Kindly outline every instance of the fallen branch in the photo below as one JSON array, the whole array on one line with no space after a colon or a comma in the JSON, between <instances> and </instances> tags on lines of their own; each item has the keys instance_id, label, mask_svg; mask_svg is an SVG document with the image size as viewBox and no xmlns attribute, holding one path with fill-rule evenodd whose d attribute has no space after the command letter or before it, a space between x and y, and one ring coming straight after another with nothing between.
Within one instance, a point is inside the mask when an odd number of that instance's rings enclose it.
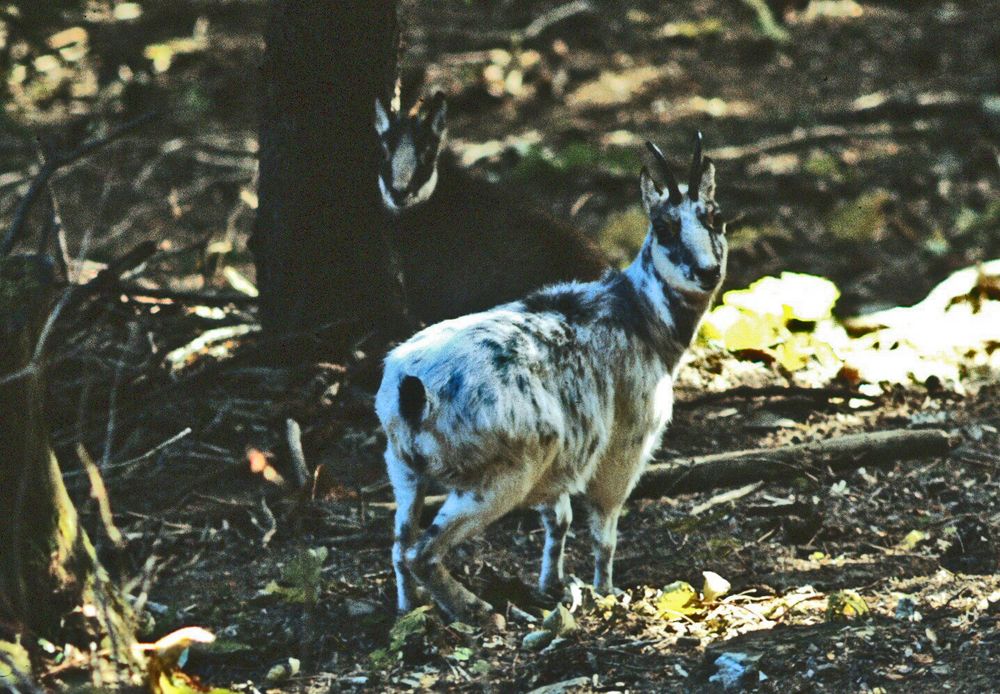
<instances>
[{"instance_id":1,"label":"fallen branch","mask_svg":"<svg viewBox=\"0 0 1000 694\"><path fill-rule=\"evenodd\" d=\"M176 303L192 304L211 307L222 307L230 305L238 306L249 306L256 305L258 301L257 297L235 292L213 294L204 292L190 291L176 291L160 288L145 288L125 283L120 283L115 286L116 292L131 297L143 297L160 300L166 300Z\"/></svg>"},{"instance_id":2,"label":"fallen branch","mask_svg":"<svg viewBox=\"0 0 1000 694\"><path fill-rule=\"evenodd\" d=\"M705 393L695 397L678 401L678 405L687 406L695 406L735 399L751 399L761 397L807 398L820 402L827 401L833 398L848 399L862 399L876 402L882 397L866 395L855 390L845 388L827 387L805 387L790 385L785 386L777 385L762 387L740 386L722 391Z\"/></svg>"},{"instance_id":3,"label":"fallen branch","mask_svg":"<svg viewBox=\"0 0 1000 694\"><path fill-rule=\"evenodd\" d=\"M727 452L651 464L632 494L632 498L657 498L671 494L709 491L714 489L790 478L797 475L829 469L839 472L866 466L882 466L898 460L946 454L955 443L946 431L935 429L921 430L893 430L846 435L816 442L778 447ZM425 498L425 513L436 510L444 500L444 496L436 495ZM371 507L395 511L395 502L371 503Z\"/></svg>"},{"instance_id":4,"label":"fallen branch","mask_svg":"<svg viewBox=\"0 0 1000 694\"><path fill-rule=\"evenodd\" d=\"M649 467L633 493L635 497L653 498L681 492L701 492L717 488L787 478L828 467L835 472L853 469L863 466L881 466L897 460L946 454L954 443L945 430L928 430L894 430L847 435L815 442L764 449L742 450L656 463Z\"/></svg>"}]
</instances>

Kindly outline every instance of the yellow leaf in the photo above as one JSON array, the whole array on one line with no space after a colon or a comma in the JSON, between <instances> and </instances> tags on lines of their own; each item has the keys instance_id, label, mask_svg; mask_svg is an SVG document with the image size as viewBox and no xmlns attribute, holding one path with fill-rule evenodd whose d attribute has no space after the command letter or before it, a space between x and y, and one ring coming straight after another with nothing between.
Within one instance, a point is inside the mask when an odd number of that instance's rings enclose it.
<instances>
[{"instance_id":1,"label":"yellow leaf","mask_svg":"<svg viewBox=\"0 0 1000 694\"><path fill-rule=\"evenodd\" d=\"M747 349L764 349L774 344L778 340L781 327L781 318L776 315L754 314L741 311L735 307L723 305L716 308L708 314L703 325L703 333L706 338L720 342L725 349L732 351Z\"/></svg>"},{"instance_id":2,"label":"yellow leaf","mask_svg":"<svg viewBox=\"0 0 1000 694\"><path fill-rule=\"evenodd\" d=\"M783 300L790 318L808 322L815 322L829 317L836 302L839 298L840 293L835 284L825 278L799 273L783 272L779 278Z\"/></svg>"},{"instance_id":3,"label":"yellow leaf","mask_svg":"<svg viewBox=\"0 0 1000 694\"><path fill-rule=\"evenodd\" d=\"M928 539L929 535L927 533L920 530L914 529L907 534L899 544L899 547L907 551L911 551L921 542Z\"/></svg>"},{"instance_id":4,"label":"yellow leaf","mask_svg":"<svg viewBox=\"0 0 1000 694\"><path fill-rule=\"evenodd\" d=\"M869 609L864 599L857 593L851 590L843 590L830 595L828 600L827 617L828 621L849 620L869 614Z\"/></svg>"},{"instance_id":5,"label":"yellow leaf","mask_svg":"<svg viewBox=\"0 0 1000 694\"><path fill-rule=\"evenodd\" d=\"M803 368L809 363L809 359L813 352L810 336L805 334L791 334L788 339L774 348L775 355L779 363L789 371L795 371Z\"/></svg>"},{"instance_id":6,"label":"yellow leaf","mask_svg":"<svg viewBox=\"0 0 1000 694\"><path fill-rule=\"evenodd\" d=\"M656 601L656 607L660 616L666 618L674 618L695 613L699 609L697 593L691 585L682 581L677 581L665 587Z\"/></svg>"}]
</instances>

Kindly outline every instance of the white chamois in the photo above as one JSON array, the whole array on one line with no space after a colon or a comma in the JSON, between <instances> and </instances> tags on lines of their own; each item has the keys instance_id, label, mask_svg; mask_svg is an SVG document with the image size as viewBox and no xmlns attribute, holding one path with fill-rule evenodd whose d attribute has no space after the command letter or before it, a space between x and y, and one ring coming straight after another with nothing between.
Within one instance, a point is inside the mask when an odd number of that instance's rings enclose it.
<instances>
[{"instance_id":1,"label":"white chamois","mask_svg":"<svg viewBox=\"0 0 1000 694\"><path fill-rule=\"evenodd\" d=\"M674 373L723 277L727 253L722 224L716 224L714 165L702 159L699 133L687 188L678 185L659 150L649 142L668 189L662 192L644 168L640 176L642 200L651 225L638 257L624 270L587 283L571 282L545 287L519 301L430 326L393 350L386 359L384 377L376 398L376 410L389 441L385 457L397 505L392 556L397 582L399 611L413 608L417 580L451 617L473 619L493 609L454 579L442 563L446 552L518 506L534 506L540 510L546 534L539 586L549 593L562 586L564 540L571 521L570 495L581 495L588 505L595 558L594 587L604 593L612 590L612 565L620 510L658 445L672 412ZM421 533L418 524L427 481L435 480L449 491L431 526Z\"/></svg>"}]
</instances>

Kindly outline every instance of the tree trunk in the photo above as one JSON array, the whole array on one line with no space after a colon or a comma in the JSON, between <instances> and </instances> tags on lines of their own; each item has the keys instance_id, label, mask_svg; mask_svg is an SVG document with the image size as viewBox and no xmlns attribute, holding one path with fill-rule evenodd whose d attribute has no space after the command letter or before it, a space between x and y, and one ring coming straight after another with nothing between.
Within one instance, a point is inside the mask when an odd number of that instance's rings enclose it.
<instances>
[{"instance_id":1,"label":"tree trunk","mask_svg":"<svg viewBox=\"0 0 1000 694\"><path fill-rule=\"evenodd\" d=\"M134 630L129 610L97 560L95 552L63 484L60 469L49 443L44 417L44 379L33 356L50 309L54 267L49 258L37 256L0 257L0 510L0 623L46 637L58 643L62 638L84 646L93 639L101 644L101 652L118 664L106 673L114 676L103 681L110 686L135 662L131 653Z\"/></svg>"},{"instance_id":2,"label":"tree trunk","mask_svg":"<svg viewBox=\"0 0 1000 694\"><path fill-rule=\"evenodd\" d=\"M396 0L272 0L262 75L262 113L259 155L258 212L250 245L255 258L260 296L260 316L265 331L276 337L350 321L357 334L372 328L393 330L401 328L403 306L398 283L389 272L388 219L377 194L377 143L373 125L375 97L390 98L397 74L398 34Z\"/></svg>"}]
</instances>

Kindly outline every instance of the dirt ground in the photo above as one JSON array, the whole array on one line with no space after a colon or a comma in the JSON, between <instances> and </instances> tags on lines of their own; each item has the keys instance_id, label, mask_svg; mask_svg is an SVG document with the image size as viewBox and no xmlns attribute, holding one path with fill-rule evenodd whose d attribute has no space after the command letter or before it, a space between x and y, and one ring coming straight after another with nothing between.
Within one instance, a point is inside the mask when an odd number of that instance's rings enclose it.
<instances>
[{"instance_id":1,"label":"dirt ground","mask_svg":"<svg viewBox=\"0 0 1000 694\"><path fill-rule=\"evenodd\" d=\"M70 488L107 562L146 606L145 641L186 625L203 625L220 637L214 648L193 650L185 669L206 682L246 692L392 691L422 688L450 691L721 691L716 661L725 653L742 654L745 671L735 688L757 691L1000 691L1000 383L970 374L957 390L934 381L891 387L868 403L798 397L698 399L705 389L789 384L780 367L699 350L681 378L676 415L658 459L781 445L855 432L930 427L949 431L956 444L947 455L874 464L838 475L820 464L723 502L714 491L631 501L620 522L615 599L568 592L576 625L540 651L522 643L533 627L516 616L554 607L533 594L543 535L534 514L513 514L452 556L454 572L505 612L488 628L444 624L432 610L394 627L389 508L371 394L377 359L364 344L333 348L324 363L294 368L264 367L254 360L253 304L210 307L110 293L91 298L56 325L50 366L52 435ZM450 145L476 171L577 225L622 260L644 234L636 177L647 137L680 160L697 128L718 165L719 198L732 224L727 290L787 269L828 277L841 288L838 316L915 303L953 270L1000 256L1000 5L995 2L883 1L788 3L784 24L762 29L749 4L714 0L612 1L546 26L533 21L561 3L523 0L419 1L405 11L404 103L433 85L449 95ZM233 271L254 278L245 243L254 214L255 67L260 58L263 2L186 0L149 9L125 29L92 30L89 59L72 66L71 82L93 74L94 92L18 93L0 153L3 225L36 158L29 135L39 133L70 149L98 124L160 108L165 115L53 180L72 255L90 259L76 268L83 278L142 241L154 240L161 251L127 282L145 290L233 292ZM80 441L102 462L125 551L108 546L73 450ZM290 474L285 419L296 419L316 482L303 498L278 483ZM665 607L679 580L701 590L705 570L731 582L727 598L691 601L679 614ZM569 540L568 571L587 581L591 559L579 522ZM209 329L233 330L217 351L183 349ZM168 66L160 71L147 48L179 38Z\"/></svg>"}]
</instances>

